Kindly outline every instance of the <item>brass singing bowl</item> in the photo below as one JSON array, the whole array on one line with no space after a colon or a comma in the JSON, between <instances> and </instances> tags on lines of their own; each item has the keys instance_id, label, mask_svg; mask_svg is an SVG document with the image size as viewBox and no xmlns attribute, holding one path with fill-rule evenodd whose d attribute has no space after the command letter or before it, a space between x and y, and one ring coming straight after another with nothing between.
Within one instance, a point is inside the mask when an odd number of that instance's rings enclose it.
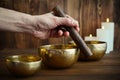
<instances>
[{"instance_id":1,"label":"brass singing bowl","mask_svg":"<svg viewBox=\"0 0 120 80\"><path fill-rule=\"evenodd\" d=\"M62 44L60 45L44 45L39 47L39 53L40 57L42 57L44 65L51 68L66 68L70 67L77 61L79 56L79 52L77 48L75 47L77 46L69 45L65 44L67 45Z\"/></svg>"},{"instance_id":2,"label":"brass singing bowl","mask_svg":"<svg viewBox=\"0 0 120 80\"><path fill-rule=\"evenodd\" d=\"M86 61L93 61L102 59L105 54L107 47L107 43L102 41L85 41L85 43L86 43L88 47L91 51L93 54L92 56L87 57L83 54L85 53L82 53L82 49L80 52L78 61L79 60ZM70 43L71 44L76 45L72 40Z\"/></svg>"},{"instance_id":3,"label":"brass singing bowl","mask_svg":"<svg viewBox=\"0 0 120 80\"><path fill-rule=\"evenodd\" d=\"M11 73L16 76L24 77L29 76L35 74L36 71L39 70L40 66L41 67L42 58L38 57L40 56L30 55L12 55L14 56L10 56L6 57L6 65L10 73Z\"/></svg>"}]
</instances>

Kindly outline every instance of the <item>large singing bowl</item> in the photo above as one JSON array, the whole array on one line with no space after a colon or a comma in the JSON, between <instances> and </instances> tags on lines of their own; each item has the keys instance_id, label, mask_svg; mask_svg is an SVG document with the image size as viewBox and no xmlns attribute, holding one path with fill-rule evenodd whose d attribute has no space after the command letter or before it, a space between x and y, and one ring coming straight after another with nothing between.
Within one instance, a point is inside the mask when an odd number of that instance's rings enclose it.
<instances>
[{"instance_id":1,"label":"large singing bowl","mask_svg":"<svg viewBox=\"0 0 120 80\"><path fill-rule=\"evenodd\" d=\"M70 67L78 60L79 56L79 50L75 47L77 46L70 45L66 45L63 44L59 45L44 45L39 47L39 54L41 58L42 56L43 62L45 65L46 66L52 68L66 68Z\"/></svg>"}]
</instances>

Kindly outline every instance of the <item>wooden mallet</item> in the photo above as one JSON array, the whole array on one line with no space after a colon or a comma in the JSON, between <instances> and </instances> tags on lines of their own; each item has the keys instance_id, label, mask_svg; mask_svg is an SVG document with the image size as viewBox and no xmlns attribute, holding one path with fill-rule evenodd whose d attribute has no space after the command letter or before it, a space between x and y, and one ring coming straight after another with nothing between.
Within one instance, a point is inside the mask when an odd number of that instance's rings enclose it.
<instances>
[{"instance_id":1,"label":"wooden mallet","mask_svg":"<svg viewBox=\"0 0 120 80\"><path fill-rule=\"evenodd\" d=\"M92 54L91 50L89 49L87 45L79 34L74 28L69 26L64 26L64 25L60 27L60 29L64 29L63 28L68 31L69 31L71 37L74 41L79 49L82 51L85 56L91 56ZM57 6L53 8L54 15L60 17L65 17L65 14L62 9L58 6Z\"/></svg>"}]
</instances>

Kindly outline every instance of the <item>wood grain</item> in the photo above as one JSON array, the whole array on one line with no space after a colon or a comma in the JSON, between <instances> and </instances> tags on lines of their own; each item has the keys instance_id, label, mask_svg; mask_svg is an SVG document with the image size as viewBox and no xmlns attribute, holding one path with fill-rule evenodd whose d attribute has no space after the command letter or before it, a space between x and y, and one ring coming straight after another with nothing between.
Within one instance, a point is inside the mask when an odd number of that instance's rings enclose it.
<instances>
[{"instance_id":1,"label":"wood grain","mask_svg":"<svg viewBox=\"0 0 120 80\"><path fill-rule=\"evenodd\" d=\"M12 9L26 13L28 13L34 15L38 15L46 13L51 11L55 5L60 5L65 11L68 14L77 20L79 20L78 21L80 25L80 32L79 32L82 37L87 36L90 34L96 35L96 29L101 27L101 22L104 22L108 16L109 19L110 17L110 21L113 21L113 17L116 16L120 16L119 15L119 10L116 9L119 9L119 1L117 0L0 0L0 6L7 8ZM13 48L35 48L41 45L46 44L58 44L67 43L72 39L70 38L63 38L65 37L59 38L52 38L44 40L37 39L30 35L26 34L16 33L12 33L12 34L8 32L0 32L2 33L0 37L4 36L3 39L0 38L1 43L5 43L4 45L0 45L1 48L8 48L6 47ZM119 26L119 22L117 22L119 18L119 17L118 18L114 18L115 24L116 22L115 27L114 48L115 49L120 49L120 46L117 44L120 44L120 38L118 35L120 32ZM117 3L118 3L118 4L114 4Z\"/></svg>"},{"instance_id":2,"label":"wood grain","mask_svg":"<svg viewBox=\"0 0 120 80\"><path fill-rule=\"evenodd\" d=\"M31 54L38 55L37 49L5 49L0 51L0 66L1 64L0 71L0 79L5 80L40 80L38 79L43 80L62 80L60 79L65 80L82 80L80 79L85 80L120 80L120 75L119 77L120 73L120 50L116 50L112 52L109 54L105 55L102 59L98 61L94 61L88 62L80 61L76 63L71 67L66 69L52 69L43 67L34 75L26 78L25 76L25 78L15 77L10 74L7 69L4 61L6 56L12 55L27 54Z\"/></svg>"}]
</instances>

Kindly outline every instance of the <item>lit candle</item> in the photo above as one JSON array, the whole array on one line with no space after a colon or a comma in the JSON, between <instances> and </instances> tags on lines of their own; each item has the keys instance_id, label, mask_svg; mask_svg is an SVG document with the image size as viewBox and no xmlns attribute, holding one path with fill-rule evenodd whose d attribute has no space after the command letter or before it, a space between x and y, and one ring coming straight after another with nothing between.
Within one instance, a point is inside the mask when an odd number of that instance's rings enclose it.
<instances>
[{"instance_id":1,"label":"lit candle","mask_svg":"<svg viewBox=\"0 0 120 80\"><path fill-rule=\"evenodd\" d=\"M104 26L104 29L109 30L109 33L110 37L109 35L110 42L110 46L109 44L110 48L110 51L113 51L114 41L114 23L112 21L111 23L108 17L106 20L106 22L102 22L101 25Z\"/></svg>"},{"instance_id":2,"label":"lit candle","mask_svg":"<svg viewBox=\"0 0 120 80\"><path fill-rule=\"evenodd\" d=\"M91 33L89 36L85 36L85 41L97 41L98 39L98 38L94 36L93 37Z\"/></svg>"},{"instance_id":3,"label":"lit candle","mask_svg":"<svg viewBox=\"0 0 120 80\"><path fill-rule=\"evenodd\" d=\"M107 48L106 53L109 53L110 51L110 45L109 32L108 30L104 29L104 27L103 25L101 29L97 29L97 36L99 41L103 41L107 43Z\"/></svg>"}]
</instances>

